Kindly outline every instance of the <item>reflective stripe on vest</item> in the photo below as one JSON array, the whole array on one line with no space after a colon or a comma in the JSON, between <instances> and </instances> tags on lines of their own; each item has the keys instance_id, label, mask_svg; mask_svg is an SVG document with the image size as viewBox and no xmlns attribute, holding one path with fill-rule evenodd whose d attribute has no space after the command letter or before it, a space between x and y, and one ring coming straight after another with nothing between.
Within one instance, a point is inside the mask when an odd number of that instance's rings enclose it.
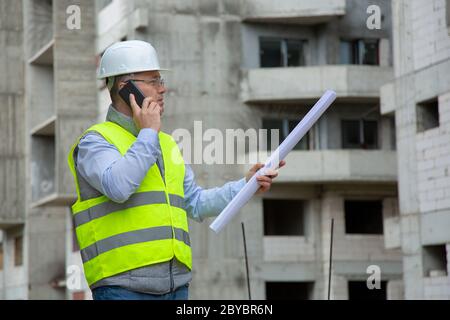
<instances>
[{"instance_id":1,"label":"reflective stripe on vest","mask_svg":"<svg viewBox=\"0 0 450 320\"><path fill-rule=\"evenodd\" d=\"M93 206L83 211L74 214L74 228L78 227L95 219L100 218L109 214L117 211L150 204L167 204L165 193L160 191L148 191L150 192L134 193L125 203L118 203L110 200ZM172 206L184 209L184 199L177 195L169 194L169 199L171 206Z\"/></svg>"},{"instance_id":2,"label":"reflective stripe on vest","mask_svg":"<svg viewBox=\"0 0 450 320\"><path fill-rule=\"evenodd\" d=\"M186 245L190 246L189 234L183 230L178 228L173 228L174 235L170 226L165 226L161 227L157 227L138 230L120 234L101 240L81 250L81 253L83 264L103 253L120 247L138 243L157 240L170 239L174 238L185 243Z\"/></svg>"},{"instance_id":3,"label":"reflective stripe on vest","mask_svg":"<svg viewBox=\"0 0 450 320\"><path fill-rule=\"evenodd\" d=\"M157 263L168 261L175 256L178 260L190 269L192 265L192 257L184 198L184 181L185 169L181 154L173 138L161 131L158 135L165 169L165 177L162 176L155 163L148 171L141 184L131 196L123 203L114 202L103 195L96 197L96 190L83 181L76 168L76 155L78 143L81 137L88 133L95 133L100 135L107 141L116 147L123 156L137 139L128 132L113 122L106 122L101 124L95 125L86 131L73 146L68 157L69 166L74 177L78 199L72 207L74 225L79 244L86 278L89 286L99 280L122 272Z\"/></svg>"}]
</instances>

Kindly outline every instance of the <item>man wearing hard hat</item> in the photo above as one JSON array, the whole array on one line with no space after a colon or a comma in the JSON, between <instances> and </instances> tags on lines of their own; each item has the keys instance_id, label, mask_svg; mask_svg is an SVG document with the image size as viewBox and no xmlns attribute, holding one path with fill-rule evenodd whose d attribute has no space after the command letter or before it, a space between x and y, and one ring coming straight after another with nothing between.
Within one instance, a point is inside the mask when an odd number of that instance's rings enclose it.
<instances>
[{"instance_id":1,"label":"man wearing hard hat","mask_svg":"<svg viewBox=\"0 0 450 320\"><path fill-rule=\"evenodd\" d=\"M73 146L68 157L69 166L74 177L78 199L72 207L73 219L87 281L96 300L113 299L188 299L188 286L191 280L192 257L188 229L187 216L199 222L208 217L217 215L262 165L258 164L251 168L244 179L230 182L221 187L206 190L196 185L192 169L184 163L179 148L171 136L161 131L161 116L164 110L164 95L166 91L155 49L149 43L142 41L126 41L113 44L106 50L101 59L98 78L105 79L112 100L105 122L93 126L86 130ZM131 93L129 106L119 94L119 90L132 80L136 84L145 97L140 107ZM261 192L266 192L277 175L276 171L258 177Z\"/></svg>"}]
</instances>

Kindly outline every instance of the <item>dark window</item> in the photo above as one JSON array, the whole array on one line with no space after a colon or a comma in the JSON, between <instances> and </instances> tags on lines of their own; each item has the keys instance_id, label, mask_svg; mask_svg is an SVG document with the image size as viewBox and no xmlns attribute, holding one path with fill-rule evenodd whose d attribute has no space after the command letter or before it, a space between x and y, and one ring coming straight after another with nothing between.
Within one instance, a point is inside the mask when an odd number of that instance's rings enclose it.
<instances>
[{"instance_id":1,"label":"dark window","mask_svg":"<svg viewBox=\"0 0 450 320\"><path fill-rule=\"evenodd\" d=\"M312 282L265 282L266 292L266 300L305 300L312 299L312 294L314 283Z\"/></svg>"},{"instance_id":2,"label":"dark window","mask_svg":"<svg viewBox=\"0 0 450 320\"><path fill-rule=\"evenodd\" d=\"M341 40L340 47L340 63L343 64L376 65L379 65L379 39L360 39L358 40Z\"/></svg>"},{"instance_id":3,"label":"dark window","mask_svg":"<svg viewBox=\"0 0 450 320\"><path fill-rule=\"evenodd\" d=\"M422 251L423 259L423 268L425 277L436 276L447 276L447 255L445 243L441 245L436 245L424 246Z\"/></svg>"},{"instance_id":4,"label":"dark window","mask_svg":"<svg viewBox=\"0 0 450 320\"><path fill-rule=\"evenodd\" d=\"M284 236L293 235L297 235L304 236L304 202L300 200L263 199L264 223L264 235L270 236L275 235L280 235Z\"/></svg>"},{"instance_id":5,"label":"dark window","mask_svg":"<svg viewBox=\"0 0 450 320\"><path fill-rule=\"evenodd\" d=\"M345 226L347 234L383 234L382 201L363 201L345 200L344 206L345 214Z\"/></svg>"},{"instance_id":6,"label":"dark window","mask_svg":"<svg viewBox=\"0 0 450 320\"><path fill-rule=\"evenodd\" d=\"M375 121L364 121L362 122L363 130L362 142L364 150L365 149L375 149L377 146L377 138L378 132L377 127L378 123Z\"/></svg>"},{"instance_id":7,"label":"dark window","mask_svg":"<svg viewBox=\"0 0 450 320\"><path fill-rule=\"evenodd\" d=\"M272 144L271 134L271 130L279 130L279 141L274 142L276 147L284 140L295 127L299 122L298 120L280 119L263 119L263 129L268 129L267 136L267 149L270 150L274 149L271 148ZM294 150L310 150L309 137L309 133L307 133L294 148Z\"/></svg>"},{"instance_id":8,"label":"dark window","mask_svg":"<svg viewBox=\"0 0 450 320\"><path fill-rule=\"evenodd\" d=\"M287 54L287 66L301 66L305 65L305 63L303 51L303 41L297 40L286 40Z\"/></svg>"},{"instance_id":9,"label":"dark window","mask_svg":"<svg viewBox=\"0 0 450 320\"><path fill-rule=\"evenodd\" d=\"M342 123L342 142L343 148L360 148L361 141L360 124L358 120L343 120Z\"/></svg>"},{"instance_id":10,"label":"dark window","mask_svg":"<svg viewBox=\"0 0 450 320\"><path fill-rule=\"evenodd\" d=\"M3 270L3 262L4 264L3 259L3 244L4 243L0 242L0 270Z\"/></svg>"},{"instance_id":11,"label":"dark window","mask_svg":"<svg viewBox=\"0 0 450 320\"><path fill-rule=\"evenodd\" d=\"M305 134L305 135L294 148L294 150L308 150L310 149L309 140L309 132ZM286 135L286 136L291 132L292 132L294 128L298 125L299 121L300 120L288 120L288 132Z\"/></svg>"},{"instance_id":12,"label":"dark window","mask_svg":"<svg viewBox=\"0 0 450 320\"><path fill-rule=\"evenodd\" d=\"M274 38L266 38L262 37L260 40L260 65L262 68L273 67L303 66L305 63L304 45L305 41L301 40L297 40Z\"/></svg>"},{"instance_id":13,"label":"dark window","mask_svg":"<svg viewBox=\"0 0 450 320\"><path fill-rule=\"evenodd\" d=\"M390 118L390 123L391 137L391 148L392 150L396 150L396 131L395 116L394 116Z\"/></svg>"},{"instance_id":14,"label":"dark window","mask_svg":"<svg viewBox=\"0 0 450 320\"><path fill-rule=\"evenodd\" d=\"M268 150L276 149L276 147L278 147L280 143L283 139L283 120L279 119L263 119L263 129L267 129L267 143L266 145ZM278 141L273 141L272 143L272 133L271 135L272 130L278 130L278 134L279 138ZM272 148L272 144L274 144L274 148Z\"/></svg>"},{"instance_id":15,"label":"dark window","mask_svg":"<svg viewBox=\"0 0 450 320\"><path fill-rule=\"evenodd\" d=\"M348 290L349 300L387 300L387 281L381 281L381 288L379 289L373 288L375 289L368 289L366 281L348 281Z\"/></svg>"},{"instance_id":16,"label":"dark window","mask_svg":"<svg viewBox=\"0 0 450 320\"><path fill-rule=\"evenodd\" d=\"M15 266L19 266L23 265L23 236L19 236L15 238L14 245L14 264Z\"/></svg>"},{"instance_id":17,"label":"dark window","mask_svg":"<svg viewBox=\"0 0 450 320\"><path fill-rule=\"evenodd\" d=\"M283 62L281 50L281 39L270 39L264 38L266 39L260 39L260 55L261 67L279 67L283 66Z\"/></svg>"},{"instance_id":18,"label":"dark window","mask_svg":"<svg viewBox=\"0 0 450 320\"><path fill-rule=\"evenodd\" d=\"M359 63L365 65L379 65L379 57L378 40L370 39L372 40L362 40L358 41L358 45Z\"/></svg>"},{"instance_id":19,"label":"dark window","mask_svg":"<svg viewBox=\"0 0 450 320\"><path fill-rule=\"evenodd\" d=\"M354 64L355 62L354 52L352 42L344 40L340 42L340 63L343 64Z\"/></svg>"},{"instance_id":20,"label":"dark window","mask_svg":"<svg viewBox=\"0 0 450 320\"><path fill-rule=\"evenodd\" d=\"M373 120L342 120L341 124L342 140L342 148L347 149L378 149L378 122Z\"/></svg>"},{"instance_id":21,"label":"dark window","mask_svg":"<svg viewBox=\"0 0 450 320\"><path fill-rule=\"evenodd\" d=\"M420 132L440 126L439 125L439 120L438 99L436 98L430 101L419 103L416 108L417 112L417 131Z\"/></svg>"}]
</instances>

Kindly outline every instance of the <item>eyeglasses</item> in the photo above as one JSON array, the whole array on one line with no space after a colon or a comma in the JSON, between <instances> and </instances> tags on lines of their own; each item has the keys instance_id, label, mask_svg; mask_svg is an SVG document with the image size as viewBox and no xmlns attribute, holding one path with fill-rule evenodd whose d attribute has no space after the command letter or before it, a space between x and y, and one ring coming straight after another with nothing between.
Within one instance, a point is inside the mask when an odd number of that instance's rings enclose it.
<instances>
[{"instance_id":1,"label":"eyeglasses","mask_svg":"<svg viewBox=\"0 0 450 320\"><path fill-rule=\"evenodd\" d=\"M157 86L161 86L161 87L165 86L165 81L163 78L159 77L158 78L148 79L130 79L126 81L128 81L143 82L147 84L149 84L156 87Z\"/></svg>"}]
</instances>

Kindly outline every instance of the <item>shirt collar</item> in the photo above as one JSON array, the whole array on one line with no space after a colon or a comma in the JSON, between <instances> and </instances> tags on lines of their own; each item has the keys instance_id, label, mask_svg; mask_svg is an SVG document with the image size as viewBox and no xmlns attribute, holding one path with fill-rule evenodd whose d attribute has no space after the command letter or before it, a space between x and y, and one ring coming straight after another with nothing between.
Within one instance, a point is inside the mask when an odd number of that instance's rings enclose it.
<instances>
[{"instance_id":1,"label":"shirt collar","mask_svg":"<svg viewBox=\"0 0 450 320\"><path fill-rule=\"evenodd\" d=\"M106 118L106 121L114 122L132 134L137 137L140 131L132 118L116 110L112 103L109 107Z\"/></svg>"}]
</instances>

